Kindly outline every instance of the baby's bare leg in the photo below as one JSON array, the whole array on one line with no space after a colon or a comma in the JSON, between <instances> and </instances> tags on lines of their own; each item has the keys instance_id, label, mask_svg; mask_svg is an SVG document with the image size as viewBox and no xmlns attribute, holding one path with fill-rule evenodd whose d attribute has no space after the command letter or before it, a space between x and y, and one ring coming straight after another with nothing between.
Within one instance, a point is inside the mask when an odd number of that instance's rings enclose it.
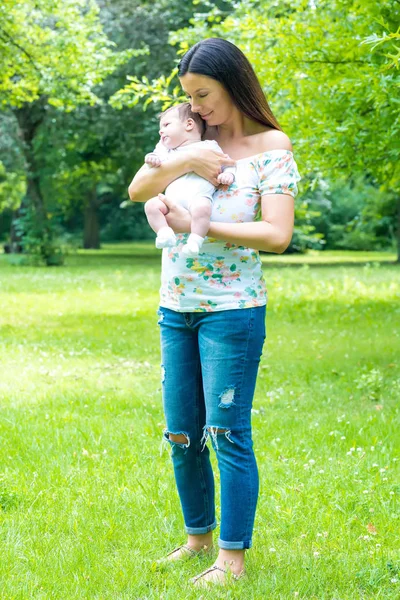
<instances>
[{"instance_id":1,"label":"baby's bare leg","mask_svg":"<svg viewBox=\"0 0 400 600\"><path fill-rule=\"evenodd\" d=\"M173 230L168 225L165 216L169 211L165 203L157 197L150 200L145 204L145 213L149 223L152 228L157 234L155 242L156 247L160 249L163 248L172 247L176 245L176 237Z\"/></svg>"},{"instance_id":2,"label":"baby's bare leg","mask_svg":"<svg viewBox=\"0 0 400 600\"><path fill-rule=\"evenodd\" d=\"M191 216L191 233L185 245L183 246L182 251L183 255L189 258L197 256L203 244L206 235L209 229L211 213L211 202L206 198L195 199L190 205L189 208Z\"/></svg>"},{"instance_id":3,"label":"baby's bare leg","mask_svg":"<svg viewBox=\"0 0 400 600\"><path fill-rule=\"evenodd\" d=\"M209 230L211 214L211 205L210 201L206 198L200 198L192 202L190 206L191 222L191 233L194 233L204 238Z\"/></svg>"},{"instance_id":4,"label":"baby's bare leg","mask_svg":"<svg viewBox=\"0 0 400 600\"><path fill-rule=\"evenodd\" d=\"M144 207L146 216L149 224L153 230L157 233L163 227L168 227L168 225L165 216L168 212L168 208L162 201L155 197L146 202Z\"/></svg>"}]
</instances>

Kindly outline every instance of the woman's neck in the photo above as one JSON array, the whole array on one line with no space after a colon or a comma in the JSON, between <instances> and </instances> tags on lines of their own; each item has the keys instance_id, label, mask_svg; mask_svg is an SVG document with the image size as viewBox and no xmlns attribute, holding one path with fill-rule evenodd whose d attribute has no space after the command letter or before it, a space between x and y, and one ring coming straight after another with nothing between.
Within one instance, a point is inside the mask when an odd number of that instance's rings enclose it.
<instances>
[{"instance_id":1,"label":"woman's neck","mask_svg":"<svg viewBox=\"0 0 400 600\"><path fill-rule=\"evenodd\" d=\"M227 143L260 133L267 130L265 126L249 119L238 111L238 114L233 116L231 120L216 127L216 134L219 142L223 143Z\"/></svg>"}]
</instances>

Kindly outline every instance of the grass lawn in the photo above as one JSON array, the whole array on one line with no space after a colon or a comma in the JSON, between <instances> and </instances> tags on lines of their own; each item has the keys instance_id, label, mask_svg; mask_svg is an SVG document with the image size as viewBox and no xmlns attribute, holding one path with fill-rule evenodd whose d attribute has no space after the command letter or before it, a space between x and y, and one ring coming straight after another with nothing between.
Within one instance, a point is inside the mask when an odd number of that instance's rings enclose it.
<instances>
[{"instance_id":1,"label":"grass lawn","mask_svg":"<svg viewBox=\"0 0 400 600\"><path fill-rule=\"evenodd\" d=\"M159 341L156 315L159 281L159 252L145 244L108 246L99 252L83 252L69 257L65 268L14 267L0 255L0 549L0 599L176 600L197 599L400 599L400 417L400 266L391 265L394 255L343 253L314 254L307 257L263 257L270 300L267 315L267 338L254 404L254 439L261 481L253 548L248 554L247 577L232 587L198 593L186 581L209 564L209 559L197 559L164 571L155 569L154 560L184 541L181 516L168 449L161 442L163 419L161 407Z\"/></svg>"}]
</instances>

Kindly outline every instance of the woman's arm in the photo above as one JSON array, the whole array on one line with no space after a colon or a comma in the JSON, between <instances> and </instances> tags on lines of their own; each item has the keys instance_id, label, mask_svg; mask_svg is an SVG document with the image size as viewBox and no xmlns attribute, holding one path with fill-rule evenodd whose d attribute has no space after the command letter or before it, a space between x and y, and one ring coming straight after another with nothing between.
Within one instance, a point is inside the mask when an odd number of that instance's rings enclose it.
<instances>
[{"instance_id":1,"label":"woman's arm","mask_svg":"<svg viewBox=\"0 0 400 600\"><path fill-rule=\"evenodd\" d=\"M274 253L283 253L288 246L292 238L294 221L294 200L292 196L287 194L268 194L263 196L261 200L262 216L262 220L248 223L235 223L211 222L210 227L208 232L208 236L219 240L228 241L234 244Z\"/></svg>"},{"instance_id":2,"label":"woman's arm","mask_svg":"<svg viewBox=\"0 0 400 600\"><path fill-rule=\"evenodd\" d=\"M219 185L217 178L221 172L223 166L231 166L236 164L234 160L230 159L228 155L208 149L189 150L182 152L177 152L173 157L162 163L160 167L150 169L145 165L137 172L128 189L130 199L135 202L145 202L159 193L164 191L167 186L174 180L187 173L193 171L211 182L215 186Z\"/></svg>"},{"instance_id":3,"label":"woman's arm","mask_svg":"<svg viewBox=\"0 0 400 600\"><path fill-rule=\"evenodd\" d=\"M288 194L266 194L261 198L262 220L254 222L242 223L211 222L208 233L209 237L239 245L273 253L282 253L288 246L292 238L294 219L294 198ZM169 225L177 233L183 233L190 232L190 225L191 221L189 212L180 206L176 205L163 195L162 200L168 205L169 212L166 218Z\"/></svg>"},{"instance_id":4,"label":"woman's arm","mask_svg":"<svg viewBox=\"0 0 400 600\"><path fill-rule=\"evenodd\" d=\"M189 152L178 152L172 158L155 168L150 168L144 164L134 177L128 189L130 199L134 202L145 202L164 190L171 182L192 170L191 165L191 156Z\"/></svg>"}]
</instances>

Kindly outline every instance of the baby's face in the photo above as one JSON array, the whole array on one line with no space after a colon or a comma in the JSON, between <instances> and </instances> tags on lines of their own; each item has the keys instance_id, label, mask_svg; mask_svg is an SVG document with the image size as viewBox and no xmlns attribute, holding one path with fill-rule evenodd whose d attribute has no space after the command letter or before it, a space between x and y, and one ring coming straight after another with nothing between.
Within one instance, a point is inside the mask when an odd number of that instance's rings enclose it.
<instances>
[{"instance_id":1,"label":"baby's face","mask_svg":"<svg viewBox=\"0 0 400 600\"><path fill-rule=\"evenodd\" d=\"M166 148L171 149L175 148L185 141L186 137L186 133L185 122L180 121L178 110L172 110L162 117L160 121L160 128L159 133L162 143Z\"/></svg>"}]
</instances>

